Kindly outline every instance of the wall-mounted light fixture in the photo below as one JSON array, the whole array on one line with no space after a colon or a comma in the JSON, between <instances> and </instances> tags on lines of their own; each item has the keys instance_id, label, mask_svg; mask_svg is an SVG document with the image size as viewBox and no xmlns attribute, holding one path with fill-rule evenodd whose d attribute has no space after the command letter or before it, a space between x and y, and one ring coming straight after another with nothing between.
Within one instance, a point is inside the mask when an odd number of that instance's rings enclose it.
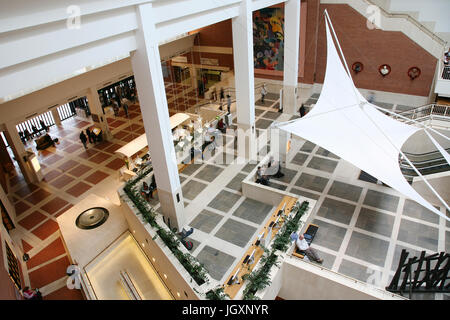
<instances>
[{"instance_id":1,"label":"wall-mounted light fixture","mask_svg":"<svg viewBox=\"0 0 450 320\"><path fill-rule=\"evenodd\" d=\"M421 72L420 68L416 67L413 67L409 68L407 73L411 80L413 80L418 77L420 76Z\"/></svg>"},{"instance_id":2,"label":"wall-mounted light fixture","mask_svg":"<svg viewBox=\"0 0 450 320\"><path fill-rule=\"evenodd\" d=\"M380 65L378 69L380 73L383 77L387 76L391 71L391 67L389 65L385 64L381 65Z\"/></svg>"},{"instance_id":3,"label":"wall-mounted light fixture","mask_svg":"<svg viewBox=\"0 0 450 320\"><path fill-rule=\"evenodd\" d=\"M352 69L356 74L362 71L364 68L363 64L360 62L355 62L354 64L353 62Z\"/></svg>"}]
</instances>

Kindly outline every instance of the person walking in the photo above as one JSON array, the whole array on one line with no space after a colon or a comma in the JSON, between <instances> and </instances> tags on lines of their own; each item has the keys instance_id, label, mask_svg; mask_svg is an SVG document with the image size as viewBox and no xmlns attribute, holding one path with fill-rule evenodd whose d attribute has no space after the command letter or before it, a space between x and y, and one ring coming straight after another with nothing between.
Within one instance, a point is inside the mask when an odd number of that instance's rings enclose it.
<instances>
[{"instance_id":1,"label":"person walking","mask_svg":"<svg viewBox=\"0 0 450 320\"><path fill-rule=\"evenodd\" d=\"M79 137L85 149L87 149L87 148L86 144L88 139L87 138L83 131L82 130Z\"/></svg>"},{"instance_id":2,"label":"person walking","mask_svg":"<svg viewBox=\"0 0 450 320\"><path fill-rule=\"evenodd\" d=\"M265 87L265 85L264 83L261 89L261 101L263 105L264 103L264 99L267 93L267 91Z\"/></svg>"},{"instance_id":3,"label":"person walking","mask_svg":"<svg viewBox=\"0 0 450 320\"><path fill-rule=\"evenodd\" d=\"M128 106L125 102L125 104L123 104L123 108L125 113L125 116L128 117Z\"/></svg>"},{"instance_id":4,"label":"person walking","mask_svg":"<svg viewBox=\"0 0 450 320\"><path fill-rule=\"evenodd\" d=\"M227 109L229 115L231 112L231 96L229 95L227 95Z\"/></svg>"},{"instance_id":5,"label":"person walking","mask_svg":"<svg viewBox=\"0 0 450 320\"><path fill-rule=\"evenodd\" d=\"M93 136L92 138L93 132L92 134L90 130L89 129L89 128L86 129L86 134L90 144L91 143L93 142Z\"/></svg>"},{"instance_id":6,"label":"person walking","mask_svg":"<svg viewBox=\"0 0 450 320\"><path fill-rule=\"evenodd\" d=\"M224 101L225 96L224 95L224 91L223 87L221 87L220 92L220 99L221 103L223 99Z\"/></svg>"}]
</instances>

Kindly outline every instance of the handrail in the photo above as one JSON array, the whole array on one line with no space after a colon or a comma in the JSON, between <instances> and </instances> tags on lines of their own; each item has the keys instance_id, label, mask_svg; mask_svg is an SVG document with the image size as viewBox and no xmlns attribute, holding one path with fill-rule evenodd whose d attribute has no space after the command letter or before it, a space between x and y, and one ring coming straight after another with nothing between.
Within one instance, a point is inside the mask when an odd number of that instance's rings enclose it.
<instances>
[{"instance_id":1,"label":"handrail","mask_svg":"<svg viewBox=\"0 0 450 320\"><path fill-rule=\"evenodd\" d=\"M436 40L438 42L444 47L446 46L447 42L438 36L432 31L427 27L415 19L415 18L408 14L404 13L392 13L381 7L370 0L364 0L365 2L370 4L371 5L377 6L384 15L390 18L403 18L409 21L414 24L420 29L426 33L432 38Z\"/></svg>"},{"instance_id":2,"label":"handrail","mask_svg":"<svg viewBox=\"0 0 450 320\"><path fill-rule=\"evenodd\" d=\"M411 120L415 120L422 119L426 117L433 116L450 117L450 105L441 105L434 103L432 103L412 109L397 113L404 117L410 118ZM406 122L409 121L393 115L392 114L392 117L397 118L399 121Z\"/></svg>"}]
</instances>

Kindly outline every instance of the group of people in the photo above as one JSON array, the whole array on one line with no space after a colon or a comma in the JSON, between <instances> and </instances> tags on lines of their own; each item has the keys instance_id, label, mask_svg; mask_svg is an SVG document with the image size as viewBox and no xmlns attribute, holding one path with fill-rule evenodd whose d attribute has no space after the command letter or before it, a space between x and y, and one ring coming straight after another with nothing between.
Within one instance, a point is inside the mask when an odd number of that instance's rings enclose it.
<instances>
[{"instance_id":1,"label":"group of people","mask_svg":"<svg viewBox=\"0 0 450 320\"><path fill-rule=\"evenodd\" d=\"M215 87L211 89L211 96L210 96L212 101L217 101L220 103L219 110L223 110L223 103L225 100L225 91L223 87L220 88L220 92L219 99L217 97L217 91ZM227 111L229 115L231 112L231 106L232 100L231 102L231 97L228 93L226 96Z\"/></svg>"},{"instance_id":2,"label":"group of people","mask_svg":"<svg viewBox=\"0 0 450 320\"><path fill-rule=\"evenodd\" d=\"M28 129L26 129L22 132L23 131L19 131L19 135L21 140L23 143L24 144L26 144L26 141L28 141L34 138L35 137L40 135L41 131L49 132L49 127L47 126L43 120L39 120L39 123L41 128L39 129L33 124L32 123L31 128L32 132L30 133Z\"/></svg>"},{"instance_id":3,"label":"group of people","mask_svg":"<svg viewBox=\"0 0 450 320\"><path fill-rule=\"evenodd\" d=\"M101 130L100 132L97 136L92 130L91 132L90 128L88 128L85 130L86 134L82 130L79 137L85 149L87 149L87 142L92 143L90 144L102 141L102 134Z\"/></svg>"},{"instance_id":4,"label":"group of people","mask_svg":"<svg viewBox=\"0 0 450 320\"><path fill-rule=\"evenodd\" d=\"M266 168L264 169L260 166L257 167L256 177L256 181L254 182L259 183L265 185L269 185L269 181L271 177L277 178L281 178L285 175L281 172L281 166L279 161L275 161L273 157L271 156L268 163ZM267 174L269 168L274 168L272 167L276 167L275 170L277 171L270 170L275 173L271 174Z\"/></svg>"},{"instance_id":5,"label":"group of people","mask_svg":"<svg viewBox=\"0 0 450 320\"><path fill-rule=\"evenodd\" d=\"M444 53L444 56L443 61L446 66L449 64L450 58L450 47L447 51L447 52Z\"/></svg>"},{"instance_id":6,"label":"group of people","mask_svg":"<svg viewBox=\"0 0 450 320\"><path fill-rule=\"evenodd\" d=\"M144 181L141 190L141 192L145 197L147 201L149 201L151 197L153 200L153 191L157 189L156 180L155 181L155 176L153 173L152 180L150 186L145 182Z\"/></svg>"}]
</instances>

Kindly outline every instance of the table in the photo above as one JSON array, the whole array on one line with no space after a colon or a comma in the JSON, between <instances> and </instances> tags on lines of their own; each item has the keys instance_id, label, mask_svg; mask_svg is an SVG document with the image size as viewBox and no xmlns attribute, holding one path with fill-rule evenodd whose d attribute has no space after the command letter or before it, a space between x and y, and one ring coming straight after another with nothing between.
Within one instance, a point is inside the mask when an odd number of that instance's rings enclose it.
<instances>
[{"instance_id":1,"label":"table","mask_svg":"<svg viewBox=\"0 0 450 320\"><path fill-rule=\"evenodd\" d=\"M291 209L294 206L298 199L293 197L288 196L284 196L282 200L278 206L274 211L271 216L266 223L264 227L259 231L256 239L252 243L252 244L244 254L242 258L229 275L225 280L224 288L224 292L230 296L230 300L234 298L245 283L242 279L242 276L246 274L251 272L257 264L259 260L263 255L264 251L260 246L256 246L255 244L259 235L264 232L264 236L267 237L267 231L271 223L276 221L278 217L277 215L279 211L285 206L285 213L287 216L290 215ZM255 248L254 259L254 263L249 265L248 268L244 263L245 258L252 253ZM238 271L239 268L240 270L237 275L239 278L240 283L228 285L227 283L232 276ZM271 235L271 239L266 239L266 243L265 246L268 247L268 243L272 240L281 228L281 225L280 228L273 229Z\"/></svg>"},{"instance_id":2,"label":"table","mask_svg":"<svg viewBox=\"0 0 450 320\"><path fill-rule=\"evenodd\" d=\"M92 131L97 137L101 132L102 130L99 128L96 127L92 129Z\"/></svg>"}]
</instances>

